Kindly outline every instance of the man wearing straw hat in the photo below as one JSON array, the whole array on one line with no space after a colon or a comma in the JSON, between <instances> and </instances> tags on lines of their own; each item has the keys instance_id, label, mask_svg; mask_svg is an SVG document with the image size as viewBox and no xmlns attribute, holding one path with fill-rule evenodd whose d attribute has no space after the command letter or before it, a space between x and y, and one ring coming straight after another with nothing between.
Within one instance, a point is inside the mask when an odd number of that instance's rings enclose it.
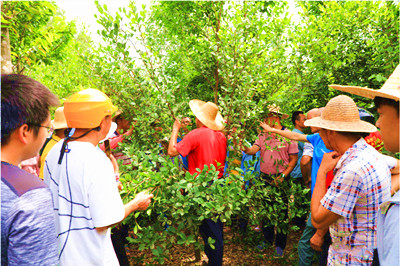
<instances>
[{"instance_id":1,"label":"man wearing straw hat","mask_svg":"<svg viewBox=\"0 0 400 266\"><path fill-rule=\"evenodd\" d=\"M54 145L58 142L65 137L64 132L68 127L65 119L64 112L64 107L60 107L56 109L54 119L52 122L53 129L54 131L51 135L46 141L39 153L40 157L40 172L39 176L42 180L44 177L44 166L47 155Z\"/></svg>"},{"instance_id":2,"label":"man wearing straw hat","mask_svg":"<svg viewBox=\"0 0 400 266\"><path fill-rule=\"evenodd\" d=\"M306 135L286 130L281 130L270 126L265 123L261 123L261 126L265 132L269 132L277 134L291 140L304 142L310 146L304 146L304 152L300 163L304 165L310 164L311 196L313 192L316 180L317 173L324 154L333 151L326 148L319 134L318 135L319 128L315 127L310 127L312 135ZM330 244L330 239L329 234L326 234L329 229L321 230L317 230L312 226L311 219L311 215L310 213L306 225L298 245L299 262L299 266L306 265L311 265L315 251L320 252L319 257L320 265L325 265L326 263L328 248ZM307 111L307 119L309 119L320 116L322 111L325 108L315 108ZM329 186L330 178L326 185Z\"/></svg>"},{"instance_id":3,"label":"man wearing straw hat","mask_svg":"<svg viewBox=\"0 0 400 266\"><path fill-rule=\"evenodd\" d=\"M218 179L222 177L225 163L227 143L225 135L221 131L224 127L224 121L218 110L218 106L211 102L205 102L198 100L190 100L189 105L196 117L196 123L197 129L191 131L177 144L177 139L181 124L179 120L175 120L168 148L168 155L173 156L182 155L183 157L188 156L188 170L191 175L198 173L197 169L202 170L206 166L214 165L216 170L219 171ZM223 249L223 224L219 219L215 223L211 219L205 219L200 227L200 232L205 243L205 252L209 260L209 265L222 265ZM215 249L212 249L207 243L209 236L217 241L214 242Z\"/></svg>"},{"instance_id":4,"label":"man wearing straw hat","mask_svg":"<svg viewBox=\"0 0 400 266\"><path fill-rule=\"evenodd\" d=\"M335 151L325 154L318 171L315 187L311 202L311 210L312 222L315 228L320 229L329 228L332 239L332 244L329 249L328 258L328 265L352 265L371 264L373 260L373 251L376 247L376 224L375 219L380 204L390 199L390 169L395 166L395 162L389 161L362 138L360 133L375 132L376 128L372 124L360 120L357 106L349 96L340 95L330 100L323 111L321 116L306 121L304 125L322 128L319 133L327 148ZM334 178L329 188L326 188L326 174L333 169Z\"/></svg>"},{"instance_id":5,"label":"man wearing straw hat","mask_svg":"<svg viewBox=\"0 0 400 266\"><path fill-rule=\"evenodd\" d=\"M281 183L288 180L292 171L297 163L298 155L298 147L296 142L290 142L278 137L274 134L261 133L258 138L251 148L245 147L244 150L245 153L251 155L255 154L259 151L261 151L261 158L260 169L261 173L260 177L264 180L266 186L275 186L279 187L279 183ZM268 124L274 128L287 131L280 123L281 119L287 119L289 115L281 113L279 106L269 104L267 117L264 119L264 123ZM281 257L283 254L286 244L287 238L287 234L280 232L276 234L275 244L276 246L276 256ZM275 230L274 226L263 226L264 239L272 244L274 240ZM287 205L286 210L283 211L283 215L287 218L288 212ZM284 198L285 204L287 204L287 198Z\"/></svg>"},{"instance_id":6,"label":"man wearing straw hat","mask_svg":"<svg viewBox=\"0 0 400 266\"><path fill-rule=\"evenodd\" d=\"M379 90L375 90L367 88L352 86L329 85L330 87L342 91L347 92L369 98L374 99L375 105L380 116L375 125L381 129L381 135L386 149L392 152L399 152L399 111L400 89L400 65L398 65L394 72ZM377 232L377 246L380 265L398 265L400 260L400 228L399 224L400 216L400 193L398 189L399 176L392 171L392 194L395 193L390 200L382 204L378 213Z\"/></svg>"}]
</instances>

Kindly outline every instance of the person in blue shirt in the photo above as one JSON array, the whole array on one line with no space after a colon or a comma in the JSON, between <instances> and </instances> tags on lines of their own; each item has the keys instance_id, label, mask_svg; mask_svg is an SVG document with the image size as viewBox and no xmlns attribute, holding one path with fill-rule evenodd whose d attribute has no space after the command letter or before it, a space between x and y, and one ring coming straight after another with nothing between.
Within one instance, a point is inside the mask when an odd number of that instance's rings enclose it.
<instances>
[{"instance_id":1,"label":"person in blue shirt","mask_svg":"<svg viewBox=\"0 0 400 266\"><path fill-rule=\"evenodd\" d=\"M181 125L182 125L181 129L183 132L182 134L181 132L181 137L178 136L177 140L177 144L178 143L182 140L184 136L190 132L189 128L188 128L191 124L192 122L190 117L184 117L181 121ZM187 156L183 157L184 156L178 155L181 157L183 165L183 168L186 170L188 170L188 163Z\"/></svg>"},{"instance_id":2,"label":"person in blue shirt","mask_svg":"<svg viewBox=\"0 0 400 266\"><path fill-rule=\"evenodd\" d=\"M304 188L306 188L303 178L300 166L300 162L303 154L304 144L305 143L300 141L296 144L298 144L299 153L298 154L298 160L296 165L291 174L291 179L294 183L299 184ZM306 120L306 116L304 115L303 111L296 111L292 113L291 121L295 128L291 131L293 132L301 134L305 134L303 132L307 127L303 124ZM301 228L306 225L305 224L306 217L294 217L293 219L293 223L299 227ZM303 204L302 207L306 209L308 208L308 204Z\"/></svg>"}]
</instances>

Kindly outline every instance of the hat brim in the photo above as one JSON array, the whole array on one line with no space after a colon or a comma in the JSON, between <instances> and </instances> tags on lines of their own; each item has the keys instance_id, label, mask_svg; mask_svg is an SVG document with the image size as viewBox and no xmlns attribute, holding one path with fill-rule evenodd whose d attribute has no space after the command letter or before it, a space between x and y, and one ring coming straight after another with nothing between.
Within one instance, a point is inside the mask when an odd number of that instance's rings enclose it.
<instances>
[{"instance_id":1,"label":"hat brim","mask_svg":"<svg viewBox=\"0 0 400 266\"><path fill-rule=\"evenodd\" d=\"M357 122L332 121L322 119L322 117L316 117L305 121L304 125L306 126L317 127L326 129L334 131L347 132L356 132L367 133L376 132L377 128L373 125L367 122L361 120Z\"/></svg>"},{"instance_id":2,"label":"hat brim","mask_svg":"<svg viewBox=\"0 0 400 266\"><path fill-rule=\"evenodd\" d=\"M381 97L396 100L394 101L399 101L400 99L400 90L398 89L388 89L390 88L385 89L385 88L377 90L371 89L366 87L350 86L345 86L333 84L328 86L332 88L341 91L357 95L368 98L373 99L376 97Z\"/></svg>"},{"instance_id":3,"label":"hat brim","mask_svg":"<svg viewBox=\"0 0 400 266\"><path fill-rule=\"evenodd\" d=\"M52 124L54 129L56 130L60 129L64 129L68 128L68 126L66 122L56 122L53 120L52 119L51 124Z\"/></svg>"},{"instance_id":4,"label":"hat brim","mask_svg":"<svg viewBox=\"0 0 400 266\"><path fill-rule=\"evenodd\" d=\"M219 131L224 129L225 127L224 119L223 118L219 111L218 112L216 117L215 120L210 120L206 118L201 110L201 108L205 103L206 102L200 100L194 99L189 102L189 106L192 111L199 120L207 127L213 130L215 130Z\"/></svg>"}]
</instances>

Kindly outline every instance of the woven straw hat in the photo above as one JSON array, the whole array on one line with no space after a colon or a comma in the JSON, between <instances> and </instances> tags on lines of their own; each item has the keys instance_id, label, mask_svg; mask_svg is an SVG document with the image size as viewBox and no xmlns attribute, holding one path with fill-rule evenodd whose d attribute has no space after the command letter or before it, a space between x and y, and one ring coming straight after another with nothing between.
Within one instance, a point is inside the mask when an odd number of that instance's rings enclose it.
<instances>
[{"instance_id":1,"label":"woven straw hat","mask_svg":"<svg viewBox=\"0 0 400 266\"><path fill-rule=\"evenodd\" d=\"M55 130L59 129L68 128L66 121L66 119L64 113L64 107L60 107L56 109L55 114L54 120L51 121Z\"/></svg>"},{"instance_id":2,"label":"woven straw hat","mask_svg":"<svg viewBox=\"0 0 400 266\"><path fill-rule=\"evenodd\" d=\"M218 110L218 106L215 104L211 102L205 102L200 100L194 99L189 102L189 105L192 111L199 120L207 127L213 130L220 130L224 129L225 126L223 118Z\"/></svg>"},{"instance_id":3,"label":"woven straw hat","mask_svg":"<svg viewBox=\"0 0 400 266\"><path fill-rule=\"evenodd\" d=\"M282 119L286 119L290 116L287 114L281 113L280 111L280 107L274 104L270 104L272 105L268 105L268 109L269 113L274 113L282 116Z\"/></svg>"},{"instance_id":4,"label":"woven straw hat","mask_svg":"<svg viewBox=\"0 0 400 266\"><path fill-rule=\"evenodd\" d=\"M379 97L387 98L392 99L396 101L400 101L400 65L398 65L392 74L384 84L381 89L377 90L372 89L365 87L349 86L333 85L329 85L329 87L342 91L373 99L378 96Z\"/></svg>"},{"instance_id":5,"label":"woven straw hat","mask_svg":"<svg viewBox=\"0 0 400 266\"><path fill-rule=\"evenodd\" d=\"M327 104L320 117L316 117L309 120L306 120L304 124L307 126L317 127L335 131L346 132L373 132L377 131L376 127L373 125L360 119L358 109L354 101L350 97L343 95L339 95L339 96L332 98Z\"/></svg>"},{"instance_id":6,"label":"woven straw hat","mask_svg":"<svg viewBox=\"0 0 400 266\"><path fill-rule=\"evenodd\" d=\"M112 119L113 122L116 122L117 118L122 114L122 111L121 110L117 110L114 114L113 118Z\"/></svg>"}]
</instances>

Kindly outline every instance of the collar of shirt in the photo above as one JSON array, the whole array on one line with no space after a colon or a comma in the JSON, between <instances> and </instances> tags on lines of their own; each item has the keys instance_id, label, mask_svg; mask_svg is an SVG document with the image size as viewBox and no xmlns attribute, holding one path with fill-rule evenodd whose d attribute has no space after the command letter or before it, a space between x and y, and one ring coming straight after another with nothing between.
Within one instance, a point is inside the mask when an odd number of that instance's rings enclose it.
<instances>
[{"instance_id":1,"label":"collar of shirt","mask_svg":"<svg viewBox=\"0 0 400 266\"><path fill-rule=\"evenodd\" d=\"M355 151L359 152L365 148L367 144L363 138L360 138L357 142L352 145L342 156L337 163L336 167L334 169L334 173L336 173L336 171L346 165L352 159L348 160L347 160Z\"/></svg>"}]
</instances>

